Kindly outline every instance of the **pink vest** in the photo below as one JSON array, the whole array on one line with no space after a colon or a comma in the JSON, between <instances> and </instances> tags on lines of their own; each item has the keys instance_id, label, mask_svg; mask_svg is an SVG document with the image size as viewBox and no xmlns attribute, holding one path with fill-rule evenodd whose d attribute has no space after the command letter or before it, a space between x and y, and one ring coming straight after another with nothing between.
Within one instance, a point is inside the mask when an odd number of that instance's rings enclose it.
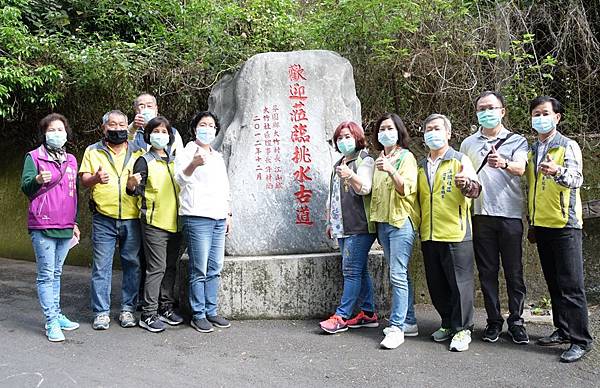
<instances>
[{"instance_id":1,"label":"pink vest","mask_svg":"<svg viewBox=\"0 0 600 388\"><path fill-rule=\"evenodd\" d=\"M77 162L74 156L70 154L66 154L66 161L60 165L57 161L50 160L45 146L42 145L29 153L37 167L38 172L43 170L50 171L52 175L50 182L44 183L38 191L30 199L30 203L28 215L28 228L37 230L44 229L62 229L73 228L76 220L77 208L77 189L76 185L77 173Z\"/></svg>"}]
</instances>

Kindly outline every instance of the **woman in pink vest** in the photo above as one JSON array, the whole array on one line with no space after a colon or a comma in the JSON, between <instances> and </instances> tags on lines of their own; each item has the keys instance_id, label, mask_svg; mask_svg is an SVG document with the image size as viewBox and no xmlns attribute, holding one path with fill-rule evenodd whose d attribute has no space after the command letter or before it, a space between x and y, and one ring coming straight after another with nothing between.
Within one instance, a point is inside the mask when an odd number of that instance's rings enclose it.
<instances>
[{"instance_id":1,"label":"woman in pink vest","mask_svg":"<svg viewBox=\"0 0 600 388\"><path fill-rule=\"evenodd\" d=\"M21 189L29 197L28 226L37 263L37 291L45 318L46 335L51 342L64 341L63 330L76 330L80 324L71 321L62 314L60 307L60 280L63 264L68 252L74 241L79 239L80 233L76 223L77 211L77 191L76 176L78 170L76 158L65 151L65 143L72 133L65 116L54 113L43 118L39 124L42 145L26 154L21 182Z\"/></svg>"}]
</instances>

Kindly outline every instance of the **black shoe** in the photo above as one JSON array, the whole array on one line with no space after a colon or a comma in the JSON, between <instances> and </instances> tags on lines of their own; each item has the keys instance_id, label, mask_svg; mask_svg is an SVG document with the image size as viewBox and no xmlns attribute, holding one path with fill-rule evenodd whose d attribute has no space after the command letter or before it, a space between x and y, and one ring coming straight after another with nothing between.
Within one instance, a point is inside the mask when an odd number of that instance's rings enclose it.
<instances>
[{"instance_id":1,"label":"black shoe","mask_svg":"<svg viewBox=\"0 0 600 388\"><path fill-rule=\"evenodd\" d=\"M563 344L570 343L570 340L568 338L564 337L559 334L558 330L556 330L549 336L543 337L538 339L536 343L537 345L542 346L551 346Z\"/></svg>"},{"instance_id":2,"label":"black shoe","mask_svg":"<svg viewBox=\"0 0 600 388\"><path fill-rule=\"evenodd\" d=\"M165 309L160 312L160 320L169 324L170 325L175 326L180 324L183 323L184 319L172 309Z\"/></svg>"},{"instance_id":3,"label":"black shoe","mask_svg":"<svg viewBox=\"0 0 600 388\"><path fill-rule=\"evenodd\" d=\"M513 325L508 328L508 332L512 339L515 344L528 344L529 342L529 337L524 326L520 325Z\"/></svg>"},{"instance_id":4,"label":"black shoe","mask_svg":"<svg viewBox=\"0 0 600 388\"><path fill-rule=\"evenodd\" d=\"M560 361L564 363L568 363L575 362L582 358L585 354L591 350L590 348L585 349L580 346L575 344L571 344L570 348L566 351L562 353L560 357Z\"/></svg>"},{"instance_id":5,"label":"black shoe","mask_svg":"<svg viewBox=\"0 0 600 388\"><path fill-rule=\"evenodd\" d=\"M165 325L159 318L157 314L153 314L147 316L143 314L139 322L139 326L151 332L156 333L161 332L165 330Z\"/></svg>"},{"instance_id":6,"label":"black shoe","mask_svg":"<svg viewBox=\"0 0 600 388\"><path fill-rule=\"evenodd\" d=\"M215 316L207 316L206 319L215 326L221 328L227 328L231 326L231 323L226 319L217 315Z\"/></svg>"},{"instance_id":7,"label":"black shoe","mask_svg":"<svg viewBox=\"0 0 600 388\"><path fill-rule=\"evenodd\" d=\"M191 326L195 329L200 332L205 333L213 332L214 330L213 326L212 325L206 318L201 318L203 319L192 319L191 324Z\"/></svg>"},{"instance_id":8,"label":"black shoe","mask_svg":"<svg viewBox=\"0 0 600 388\"><path fill-rule=\"evenodd\" d=\"M488 342L493 343L497 341L502 330L502 327L497 325L492 324L488 324L486 327L482 340Z\"/></svg>"}]
</instances>

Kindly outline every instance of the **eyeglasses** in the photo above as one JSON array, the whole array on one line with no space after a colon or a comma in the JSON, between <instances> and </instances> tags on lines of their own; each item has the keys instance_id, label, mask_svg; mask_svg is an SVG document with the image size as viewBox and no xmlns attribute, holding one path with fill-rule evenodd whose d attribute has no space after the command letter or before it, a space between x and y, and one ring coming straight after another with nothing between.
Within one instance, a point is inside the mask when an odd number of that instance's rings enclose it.
<instances>
[{"instance_id":1,"label":"eyeglasses","mask_svg":"<svg viewBox=\"0 0 600 388\"><path fill-rule=\"evenodd\" d=\"M502 109L504 107L482 107L477 109L476 112L479 112L490 111L498 109Z\"/></svg>"}]
</instances>

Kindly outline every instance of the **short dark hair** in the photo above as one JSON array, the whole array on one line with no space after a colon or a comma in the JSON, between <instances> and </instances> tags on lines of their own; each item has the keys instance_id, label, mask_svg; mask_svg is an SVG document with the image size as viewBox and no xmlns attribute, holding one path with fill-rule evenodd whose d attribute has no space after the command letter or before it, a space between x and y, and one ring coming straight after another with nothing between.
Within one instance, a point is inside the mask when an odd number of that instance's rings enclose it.
<instances>
[{"instance_id":1,"label":"short dark hair","mask_svg":"<svg viewBox=\"0 0 600 388\"><path fill-rule=\"evenodd\" d=\"M147 144L150 144L150 135L155 128L161 125L161 124L165 126L168 132L169 136L169 141L168 145L172 145L174 141L175 137L171 126L169 121L165 117L161 116L157 116L152 119L147 123L144 128L144 139Z\"/></svg>"},{"instance_id":2,"label":"short dark hair","mask_svg":"<svg viewBox=\"0 0 600 388\"><path fill-rule=\"evenodd\" d=\"M388 119L392 120L398 132L398 139L396 144L404 148L408 148L409 142L409 135L407 130L402 120L398 115L394 113L390 113L386 112L377 120L374 126L372 133L372 140L374 148L379 151L383 150L383 145L379 142L378 137L379 128L382 122Z\"/></svg>"},{"instance_id":3,"label":"short dark hair","mask_svg":"<svg viewBox=\"0 0 600 388\"><path fill-rule=\"evenodd\" d=\"M212 117L215 122L215 127L216 131L215 136L219 133L220 129L220 125L217 116L213 113L209 111L202 111L198 113L191 119L190 126L189 128L192 139L196 139L196 128L201 119L205 117Z\"/></svg>"},{"instance_id":4,"label":"short dark hair","mask_svg":"<svg viewBox=\"0 0 600 388\"><path fill-rule=\"evenodd\" d=\"M550 96L538 96L530 102L529 109L529 113L531 116L532 111L537 107L547 102L550 102L555 113L559 113L562 115L564 111L563 105L555 98Z\"/></svg>"},{"instance_id":5,"label":"short dark hair","mask_svg":"<svg viewBox=\"0 0 600 388\"><path fill-rule=\"evenodd\" d=\"M496 97L500 102L503 108L505 107L505 100L504 96L500 93L496 91L493 91L490 90L482 92L475 101L475 105L477 105L478 101L483 98L491 95L492 96Z\"/></svg>"},{"instance_id":6,"label":"short dark hair","mask_svg":"<svg viewBox=\"0 0 600 388\"><path fill-rule=\"evenodd\" d=\"M60 121L64 124L65 130L67 134L67 140L71 141L72 137L72 131L65 116L61 114L57 113L51 113L40 120L38 127L38 135L39 139L38 139L41 143L46 144L45 132L50 124L55 121Z\"/></svg>"},{"instance_id":7,"label":"short dark hair","mask_svg":"<svg viewBox=\"0 0 600 388\"><path fill-rule=\"evenodd\" d=\"M339 153L339 149L337 145L337 139L344 128L348 128L352 136L355 140L356 144L356 150L360 150L366 147L366 141L363 129L356 123L352 121L344 121L338 125L334 132L332 140L335 148Z\"/></svg>"}]
</instances>

